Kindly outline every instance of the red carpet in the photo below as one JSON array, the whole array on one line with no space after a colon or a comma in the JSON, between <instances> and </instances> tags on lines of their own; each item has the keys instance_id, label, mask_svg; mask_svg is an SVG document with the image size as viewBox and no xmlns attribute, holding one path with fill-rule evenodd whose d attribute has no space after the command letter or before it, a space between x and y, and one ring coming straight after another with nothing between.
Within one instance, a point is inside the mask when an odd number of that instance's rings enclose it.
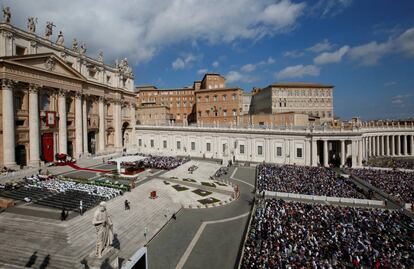
<instances>
[{"instance_id":1,"label":"red carpet","mask_svg":"<svg viewBox=\"0 0 414 269\"><path fill-rule=\"evenodd\" d=\"M94 169L86 168L82 168L73 163L67 163L67 165L77 170L87 171L103 173L108 173L112 171L110 170L106 170Z\"/></svg>"}]
</instances>

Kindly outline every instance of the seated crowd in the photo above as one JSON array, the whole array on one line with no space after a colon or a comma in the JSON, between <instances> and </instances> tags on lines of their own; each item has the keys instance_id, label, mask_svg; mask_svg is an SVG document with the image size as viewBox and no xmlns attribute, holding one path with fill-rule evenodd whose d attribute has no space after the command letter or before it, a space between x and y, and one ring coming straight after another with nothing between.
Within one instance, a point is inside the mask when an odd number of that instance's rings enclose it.
<instances>
[{"instance_id":1,"label":"seated crowd","mask_svg":"<svg viewBox=\"0 0 414 269\"><path fill-rule=\"evenodd\" d=\"M409 269L414 268L414 233L414 221L399 212L375 209L368 209L299 203L295 202L285 202L281 200L271 199L262 201L255 211L245 245L241 268L333 268L390 268Z\"/></svg>"},{"instance_id":2,"label":"seated crowd","mask_svg":"<svg viewBox=\"0 0 414 269\"><path fill-rule=\"evenodd\" d=\"M321 167L315 167L288 165L278 165L262 164L258 166L258 188L260 192L265 190L269 191L280 192L297 193L311 195L341 197L364 199L363 191L357 188L357 187L351 180L338 176L332 169Z\"/></svg>"},{"instance_id":3,"label":"seated crowd","mask_svg":"<svg viewBox=\"0 0 414 269\"><path fill-rule=\"evenodd\" d=\"M392 171L386 170L364 169L352 169L351 171L352 175L356 176L361 179L370 182L374 186L382 190L388 194L396 198L401 201L408 203L414 203L414 172Z\"/></svg>"},{"instance_id":4,"label":"seated crowd","mask_svg":"<svg viewBox=\"0 0 414 269\"><path fill-rule=\"evenodd\" d=\"M180 157L164 156L142 155L146 157L146 158L135 162L125 163L120 164L123 166L132 166L140 168L151 168L167 170L171 170L179 166L188 161L189 161L189 157Z\"/></svg>"},{"instance_id":5,"label":"seated crowd","mask_svg":"<svg viewBox=\"0 0 414 269\"><path fill-rule=\"evenodd\" d=\"M50 178L46 180L42 180L42 178L38 176L34 176L26 179L27 186L37 188L41 188L46 189L53 192L65 192L69 190L72 191L79 191L84 192L90 195L98 196L102 197L106 199L111 199L121 194L120 190L108 187L92 185L79 183L68 181L61 180L54 178Z\"/></svg>"},{"instance_id":6,"label":"seated crowd","mask_svg":"<svg viewBox=\"0 0 414 269\"><path fill-rule=\"evenodd\" d=\"M366 165L376 167L391 168L410 169L414 169L414 160L409 160L399 159L388 157L370 157L370 158L366 164Z\"/></svg>"}]
</instances>

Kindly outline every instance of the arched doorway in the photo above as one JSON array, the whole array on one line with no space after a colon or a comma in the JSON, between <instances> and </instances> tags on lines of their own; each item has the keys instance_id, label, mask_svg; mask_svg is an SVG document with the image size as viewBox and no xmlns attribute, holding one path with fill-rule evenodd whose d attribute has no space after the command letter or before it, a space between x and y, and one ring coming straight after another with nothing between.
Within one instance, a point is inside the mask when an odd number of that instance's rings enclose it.
<instances>
[{"instance_id":1,"label":"arched doorway","mask_svg":"<svg viewBox=\"0 0 414 269\"><path fill-rule=\"evenodd\" d=\"M27 165L26 152L26 147L23 145L17 145L15 148L15 156L16 164L21 166L25 166Z\"/></svg>"},{"instance_id":2,"label":"arched doorway","mask_svg":"<svg viewBox=\"0 0 414 269\"><path fill-rule=\"evenodd\" d=\"M88 152L92 154L93 156L96 152L96 133L95 131L92 131L88 132Z\"/></svg>"},{"instance_id":3,"label":"arched doorway","mask_svg":"<svg viewBox=\"0 0 414 269\"><path fill-rule=\"evenodd\" d=\"M41 152L42 158L42 160L46 162L53 162L54 158L54 144L53 133L43 133L41 137L42 153Z\"/></svg>"},{"instance_id":4,"label":"arched doorway","mask_svg":"<svg viewBox=\"0 0 414 269\"><path fill-rule=\"evenodd\" d=\"M72 157L73 157L73 145L72 141L68 141L67 144L67 154Z\"/></svg>"},{"instance_id":5,"label":"arched doorway","mask_svg":"<svg viewBox=\"0 0 414 269\"><path fill-rule=\"evenodd\" d=\"M129 126L129 123L128 122L124 122L122 126L122 147L124 147L126 143L127 145L129 142L129 135L126 131L126 130Z\"/></svg>"}]
</instances>

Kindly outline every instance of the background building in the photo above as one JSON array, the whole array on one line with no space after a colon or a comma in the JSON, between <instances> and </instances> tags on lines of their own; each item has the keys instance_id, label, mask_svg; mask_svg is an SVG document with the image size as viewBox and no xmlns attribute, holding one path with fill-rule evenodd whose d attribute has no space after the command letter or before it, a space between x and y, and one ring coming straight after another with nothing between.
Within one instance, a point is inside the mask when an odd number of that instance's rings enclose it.
<instances>
[{"instance_id":1,"label":"background building","mask_svg":"<svg viewBox=\"0 0 414 269\"><path fill-rule=\"evenodd\" d=\"M136 86L137 94L137 104L140 109L139 112L145 112L144 108L153 106L157 106L159 107L164 106L169 108L170 117L167 118L173 121L179 123L187 122L189 116L192 112L195 101L194 90L193 88L160 89L156 88L155 86L149 85L142 86ZM157 118L166 118L163 116L158 114ZM164 113L164 111L158 110L159 112ZM152 110L155 114L156 110Z\"/></svg>"},{"instance_id":2,"label":"background building","mask_svg":"<svg viewBox=\"0 0 414 269\"><path fill-rule=\"evenodd\" d=\"M260 90L256 90L252 97L250 112L252 114L260 114L258 113L272 114L292 112L309 115L311 121L314 119L320 119L321 123L333 121L333 86L320 84L306 83L294 83L278 83L270 85Z\"/></svg>"}]
</instances>

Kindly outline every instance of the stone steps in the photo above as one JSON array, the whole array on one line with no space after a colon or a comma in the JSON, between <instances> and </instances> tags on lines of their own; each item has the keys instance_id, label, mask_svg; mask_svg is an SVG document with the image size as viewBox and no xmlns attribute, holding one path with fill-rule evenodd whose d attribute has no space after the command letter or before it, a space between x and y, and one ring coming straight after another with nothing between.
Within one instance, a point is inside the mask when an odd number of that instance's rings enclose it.
<instances>
[{"instance_id":1,"label":"stone steps","mask_svg":"<svg viewBox=\"0 0 414 269\"><path fill-rule=\"evenodd\" d=\"M36 263L32 267L38 269L45 256L50 255L50 260L47 268L81 268L80 261L91 253L95 247L96 237L92 221L95 209L91 209L82 216L78 216L66 221L52 220L30 216L7 213L0 214L0 251L0 264L12 264L18 266L24 266L34 252L38 250ZM153 189L149 181L130 192L107 202L107 209L114 224L114 232L117 236L120 246L119 256L128 259L154 235L168 220L172 213L180 209L180 204L173 202L172 198L166 195L161 195L156 199L149 199L149 194ZM125 198L131 202L131 210L125 212L124 205ZM148 227L147 240L144 236L144 227ZM163 215L168 214L168 219Z\"/></svg>"}]
</instances>

